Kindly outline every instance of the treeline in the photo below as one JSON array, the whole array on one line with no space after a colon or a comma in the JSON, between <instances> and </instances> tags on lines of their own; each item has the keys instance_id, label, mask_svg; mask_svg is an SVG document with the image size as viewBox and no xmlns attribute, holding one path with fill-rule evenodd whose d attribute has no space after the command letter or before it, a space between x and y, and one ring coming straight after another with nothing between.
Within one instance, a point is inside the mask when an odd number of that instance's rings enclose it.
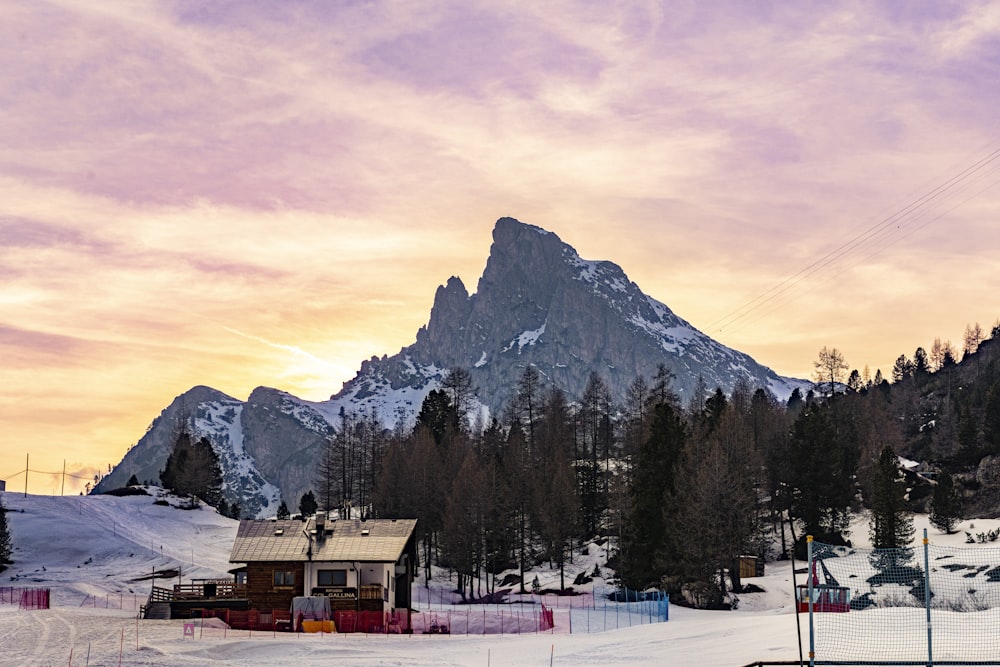
<instances>
[{"instance_id":1,"label":"treeline","mask_svg":"<svg viewBox=\"0 0 1000 667\"><path fill-rule=\"evenodd\" d=\"M561 571L582 545L593 539L609 546L610 566L623 584L633 588L665 587L699 606L723 606L728 590L740 590L738 557L784 558L809 535L826 542L848 543L851 516L868 512L870 537L877 548L905 545L912 536L912 510L928 509L941 530L951 530L962 513L960 466L974 465L1000 446L1000 367L988 354L998 329L986 340L977 326L967 338L960 362L949 344L936 343L931 354L900 355L889 379L851 368L838 350L823 348L816 363L815 389L781 402L766 389L738 382L729 395L701 385L684 404L672 390L670 374L662 367L654 378L637 378L619 405L600 376L592 374L582 397L567 397L559 387L547 386L534 367L526 367L503 413L484 427L470 428L474 389L464 368L450 369L440 389L429 392L412 429L393 432L380 428L377 416L341 413L341 425L322 453L315 485L320 508L341 508L342 515L417 518L426 578L433 562L458 574L458 589L467 596L493 592L500 572L516 569L523 590L531 568L546 561ZM899 456L922 454L935 471L935 483L918 485L899 465Z\"/></svg>"},{"instance_id":2,"label":"treeline","mask_svg":"<svg viewBox=\"0 0 1000 667\"><path fill-rule=\"evenodd\" d=\"M936 340L929 353L918 347L911 358L902 354L896 361L893 371L893 400L898 406L897 413L903 425L907 454L914 458L938 462L943 469L955 473L977 466L987 457L1000 455L1000 359L997 341L1000 336L1000 324L993 327L989 338L984 339L981 328L978 324L967 327L960 361L956 361L956 356L950 344Z\"/></svg>"},{"instance_id":3,"label":"treeline","mask_svg":"<svg viewBox=\"0 0 1000 667\"><path fill-rule=\"evenodd\" d=\"M848 543L851 518L866 511L875 547L903 546L912 538L912 510L930 511L933 524L950 532L971 504L962 497L983 497L972 471L987 457L1000 454L1000 359L993 348L999 327L986 340L978 326L968 329L960 361L950 343L936 341L929 354L919 347L911 357L900 355L888 377L852 369L837 349L822 349L815 364L814 389L780 401L766 389L739 382L728 395L701 383L686 401L679 400L664 367L653 378L636 377L622 401L615 401L604 379L593 373L582 396L569 397L558 387L547 385L534 367L525 368L503 412L484 425L472 413L475 391L466 369L451 368L437 390L429 392L411 429L386 430L376 414L341 412L338 427L319 455L313 489L299 501L298 511L306 516L320 509L339 509L341 516L417 518L424 575L429 580L433 563L457 573L459 591L471 597L494 592L499 572L518 571L503 586L518 582L523 591L534 567L546 562L562 571L581 547L594 539L609 550L608 566L630 588L662 587L696 606L723 607L728 591L740 591L739 557L782 558L803 549L806 534L824 542ZM181 433L160 477L166 487L203 498L230 516L239 516L240 508L224 505L218 461L208 441ZM900 468L899 455L923 461L923 478ZM278 516L289 516L284 500Z\"/></svg>"},{"instance_id":4,"label":"treeline","mask_svg":"<svg viewBox=\"0 0 1000 667\"><path fill-rule=\"evenodd\" d=\"M783 517L791 516L817 535L835 532L847 510L835 492L840 481L854 474L846 463L835 478L813 483L823 470L837 470L830 461L788 466L792 446L815 436L824 406L811 396L793 395L791 410L765 390L738 383L730 396L703 388L683 407L664 368L653 379L636 378L622 405L616 405L605 381L594 373L581 397L572 401L557 387L546 386L534 366L523 372L505 413L481 430L469 429L468 412L473 394L467 371L452 368L440 389L429 393L410 432L379 432L376 418L341 416L345 425L324 451L317 483L322 506L386 516L417 518L426 578L433 562L458 574L458 590L471 595L493 592L497 573L517 568L523 590L527 571L545 560L562 571L576 549L592 538L611 543L609 564L630 587L705 582L708 604L720 604L728 586L718 574L739 575L733 565L741 554L764 554L777 532L791 544L795 536L785 531ZM817 455L837 456L832 442L810 442ZM798 414L806 415L795 438L792 427ZM827 506L821 513L806 511L809 504ZM858 455L845 452L839 459L856 459Z\"/></svg>"},{"instance_id":5,"label":"treeline","mask_svg":"<svg viewBox=\"0 0 1000 667\"><path fill-rule=\"evenodd\" d=\"M478 433L469 432L467 417L471 388L466 371L453 369L441 390L428 393L411 434L393 440L385 451L373 500L377 512L386 516L411 516L417 518L424 551L425 576L429 577L432 560L458 573L458 590L464 593L477 581L476 594L494 591L493 575L508 569L519 569L522 590L526 571L544 559L561 569L571 557L573 545L606 529L606 515L612 495L607 471L612 457L620 458L611 431L612 401L605 382L593 375L581 404L573 406L558 387L545 387L535 367L528 367L521 377L506 414Z\"/></svg>"},{"instance_id":6,"label":"treeline","mask_svg":"<svg viewBox=\"0 0 1000 667\"><path fill-rule=\"evenodd\" d=\"M610 541L610 566L628 587L666 586L677 591L695 589L697 604L720 607L729 588L741 586L736 561L742 555L776 556L767 550L776 538L784 554L806 533L828 540L842 540L857 491L858 462L867 457L877 461L890 414L868 410L863 417L851 400L794 393L786 406L766 390L738 382L730 396L703 387L683 406L664 368L653 379L636 378L622 405L616 405L605 381L594 373L580 399L571 401L558 387L546 386L535 367L527 367L503 415L481 430L470 429L468 414L473 393L467 370L451 369L441 388L428 393L411 431L392 433L378 428L375 416L341 415L342 427L323 452L316 481L320 509L339 507L343 515L417 518L425 578L430 579L432 562L456 572L459 592L475 596L493 592L498 582L494 575L516 568L522 590L529 570L545 561L562 571L579 547L589 540Z\"/></svg>"}]
</instances>

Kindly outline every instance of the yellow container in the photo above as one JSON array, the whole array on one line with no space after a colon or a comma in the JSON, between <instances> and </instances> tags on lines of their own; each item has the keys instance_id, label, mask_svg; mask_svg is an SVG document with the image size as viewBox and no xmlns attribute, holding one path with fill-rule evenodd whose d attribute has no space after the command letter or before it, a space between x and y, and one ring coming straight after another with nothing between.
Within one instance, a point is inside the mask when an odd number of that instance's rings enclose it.
<instances>
[{"instance_id":1,"label":"yellow container","mask_svg":"<svg viewBox=\"0 0 1000 667\"><path fill-rule=\"evenodd\" d=\"M302 631L308 633L317 633L321 632L328 633L332 633L336 632L334 621L330 620L321 621L313 620L302 620Z\"/></svg>"}]
</instances>

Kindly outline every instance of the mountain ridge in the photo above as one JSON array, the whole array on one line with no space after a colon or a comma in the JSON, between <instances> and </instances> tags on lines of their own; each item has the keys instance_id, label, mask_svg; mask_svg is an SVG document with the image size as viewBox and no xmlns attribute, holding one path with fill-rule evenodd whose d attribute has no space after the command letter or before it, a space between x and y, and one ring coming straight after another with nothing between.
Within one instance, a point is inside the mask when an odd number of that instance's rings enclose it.
<instances>
[{"instance_id":1,"label":"mountain ridge","mask_svg":"<svg viewBox=\"0 0 1000 667\"><path fill-rule=\"evenodd\" d=\"M811 383L781 377L746 355L719 344L678 316L664 304L647 295L614 262L586 260L553 233L508 217L497 220L488 261L474 294L469 294L460 278L453 276L437 289L428 324L417 331L416 341L391 357L370 359L331 401L353 393L355 385L373 387L380 372L394 389L414 370L397 365L408 359L414 367L468 368L482 400L494 413L499 410L524 366L533 364L547 381L560 387L571 396L580 395L592 369L604 375L616 397L623 397L628 386L639 374L652 378L661 362L674 374L675 388L682 397L689 395L701 377L710 389L718 386L729 392L737 379L743 378L784 398L796 387ZM509 363L492 366L497 359Z\"/></svg>"},{"instance_id":2,"label":"mountain ridge","mask_svg":"<svg viewBox=\"0 0 1000 667\"><path fill-rule=\"evenodd\" d=\"M123 485L129 475L156 480L179 429L187 427L196 437L208 437L220 458L224 473L223 495L254 515L274 514L280 495L290 505L310 486L324 441L336 433L343 413L373 414L388 428L410 426L428 392L439 387L449 368L460 367L468 370L479 404L477 414L481 422L501 412L525 367L534 366L546 384L558 386L571 397L580 396L592 372L603 376L617 402L637 376L653 377L662 363L674 376L674 389L685 399L700 385L730 391L736 382L745 381L785 398L797 386L811 386L810 382L782 377L745 354L716 342L642 290L614 262L586 260L554 233L505 216L495 223L488 261L472 295L458 276L452 276L436 290L428 322L417 331L414 342L397 353L363 361L357 374L327 401L310 402L273 388L257 387L244 402L200 385L177 397L122 460L95 488L96 493Z\"/></svg>"}]
</instances>

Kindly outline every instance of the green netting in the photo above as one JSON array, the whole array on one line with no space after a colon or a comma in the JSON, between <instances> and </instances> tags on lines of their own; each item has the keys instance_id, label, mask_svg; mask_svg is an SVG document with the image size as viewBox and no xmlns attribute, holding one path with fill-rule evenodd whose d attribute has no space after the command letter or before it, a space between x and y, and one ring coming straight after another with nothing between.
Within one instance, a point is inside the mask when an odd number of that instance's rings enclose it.
<instances>
[{"instance_id":1,"label":"green netting","mask_svg":"<svg viewBox=\"0 0 1000 667\"><path fill-rule=\"evenodd\" d=\"M1000 665L1000 548L959 549L925 544L914 548L881 550L843 547L812 543L808 582L797 590L799 611L809 611L814 664L953 665L967 664Z\"/></svg>"}]
</instances>

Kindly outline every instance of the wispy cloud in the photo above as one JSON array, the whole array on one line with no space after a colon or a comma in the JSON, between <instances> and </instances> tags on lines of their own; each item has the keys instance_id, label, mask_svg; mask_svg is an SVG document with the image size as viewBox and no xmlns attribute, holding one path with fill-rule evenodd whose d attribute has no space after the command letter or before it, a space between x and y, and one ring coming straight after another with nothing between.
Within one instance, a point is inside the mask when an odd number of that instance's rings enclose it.
<instances>
[{"instance_id":1,"label":"wispy cloud","mask_svg":"<svg viewBox=\"0 0 1000 667\"><path fill-rule=\"evenodd\" d=\"M274 342L261 337L250 334L228 327L223 327L226 331L250 340L253 340L270 347L288 352L296 356L301 357L319 366L331 369L344 370L342 367L320 358L296 346Z\"/></svg>"},{"instance_id":2,"label":"wispy cloud","mask_svg":"<svg viewBox=\"0 0 1000 667\"><path fill-rule=\"evenodd\" d=\"M0 69L4 122L0 124L0 344L5 354L0 407L7 430L0 438L0 461L37 432L113 460L174 395L194 384L210 384L239 397L267 382L316 398L335 392L371 354L394 353L426 322L435 287L454 273L473 290L489 249L491 222L505 214L551 229L589 258L617 260L638 284L698 326L707 326L996 149L1000 18L995 3L721 3L442 2L432 6L400 3L135 3L56 0L0 5L0 61L18 65ZM808 280L761 318L721 336L785 374L808 375L818 348L836 344L853 364L879 367L937 336L956 338L967 321L993 322L1000 239L996 227L998 171L989 170L935 211L938 217L854 252ZM24 393L58 407L59 421L26 404Z\"/></svg>"}]
</instances>

